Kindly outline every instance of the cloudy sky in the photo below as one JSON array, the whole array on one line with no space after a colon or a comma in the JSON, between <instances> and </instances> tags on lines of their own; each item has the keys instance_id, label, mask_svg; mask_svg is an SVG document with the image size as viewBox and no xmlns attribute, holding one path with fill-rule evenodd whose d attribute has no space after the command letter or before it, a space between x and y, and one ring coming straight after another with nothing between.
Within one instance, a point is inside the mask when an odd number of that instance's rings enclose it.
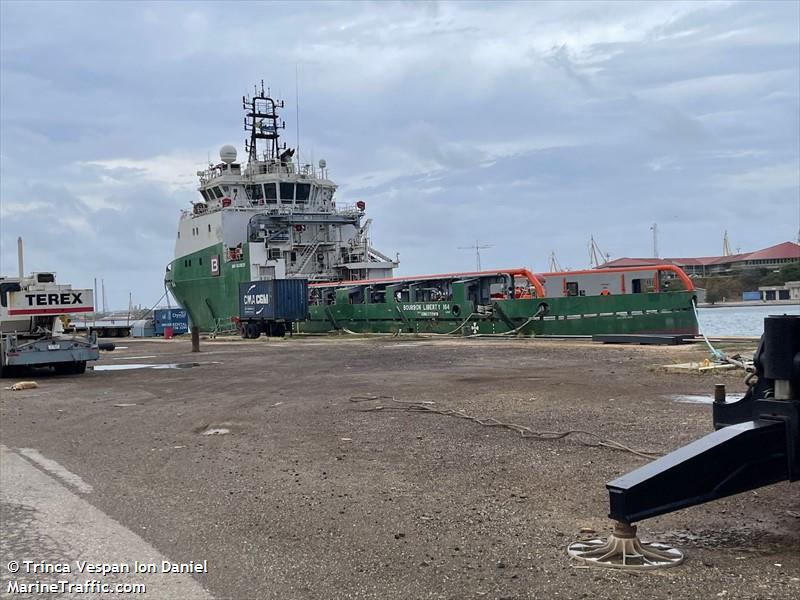
<instances>
[{"instance_id":1,"label":"cloudy sky","mask_svg":"<svg viewBox=\"0 0 800 600\"><path fill-rule=\"evenodd\" d=\"M591 234L610 257L651 255L651 223L658 223L661 256L720 255L724 230L728 230L732 247L746 251L797 238L800 220L800 2L368 3L29 3L0 2L0 209L3 274L16 273L15 237L26 239L26 270L56 270L62 280L90 287L93 277L104 278L111 307L126 307L129 290L138 304L155 303L163 290L163 268L171 260L179 210L197 198L194 173L227 142L244 151L240 97L262 79L286 100L287 142L295 144L295 72L299 73L302 160L326 158L341 201L366 200L374 245L388 254L400 253L402 274L473 268L475 253L457 248L479 241L493 246L482 253L483 267L524 266L545 271L551 250L565 267L588 267L587 243Z\"/></svg>"}]
</instances>

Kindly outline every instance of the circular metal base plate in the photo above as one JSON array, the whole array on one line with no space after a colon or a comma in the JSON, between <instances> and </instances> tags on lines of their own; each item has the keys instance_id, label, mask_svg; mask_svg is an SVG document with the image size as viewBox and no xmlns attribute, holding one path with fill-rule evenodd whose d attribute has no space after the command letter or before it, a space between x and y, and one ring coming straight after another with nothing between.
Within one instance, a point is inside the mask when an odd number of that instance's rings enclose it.
<instances>
[{"instance_id":1,"label":"circular metal base plate","mask_svg":"<svg viewBox=\"0 0 800 600\"><path fill-rule=\"evenodd\" d=\"M679 550L663 544L651 542L642 542L636 537L617 537L612 533L607 540L597 539L575 542L569 545L568 552L571 557L592 566L631 570L645 570L674 567L681 564L684 560L684 554Z\"/></svg>"}]
</instances>

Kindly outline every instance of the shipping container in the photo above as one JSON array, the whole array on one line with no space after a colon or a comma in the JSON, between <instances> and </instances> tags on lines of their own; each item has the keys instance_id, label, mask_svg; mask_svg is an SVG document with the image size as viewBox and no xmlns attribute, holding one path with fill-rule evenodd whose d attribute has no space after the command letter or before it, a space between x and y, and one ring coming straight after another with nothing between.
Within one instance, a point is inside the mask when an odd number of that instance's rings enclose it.
<instances>
[{"instance_id":1,"label":"shipping container","mask_svg":"<svg viewBox=\"0 0 800 600\"><path fill-rule=\"evenodd\" d=\"M164 331L165 327L172 327L172 335L176 335L188 333L189 329L188 318L188 312L184 309L176 308L174 309L158 309L154 311L154 329L155 335L164 335Z\"/></svg>"},{"instance_id":2,"label":"shipping container","mask_svg":"<svg viewBox=\"0 0 800 600\"><path fill-rule=\"evenodd\" d=\"M281 337L292 322L306 320L308 313L308 281L303 279L276 279L246 282L240 284L239 305L239 318L243 337L250 339L258 337L261 332Z\"/></svg>"}]
</instances>

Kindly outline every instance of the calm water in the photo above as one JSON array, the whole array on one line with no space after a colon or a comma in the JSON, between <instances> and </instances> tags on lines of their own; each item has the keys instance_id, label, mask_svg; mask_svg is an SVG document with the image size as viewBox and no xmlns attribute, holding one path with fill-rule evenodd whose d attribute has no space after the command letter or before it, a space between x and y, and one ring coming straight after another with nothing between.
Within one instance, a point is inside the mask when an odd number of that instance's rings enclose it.
<instances>
[{"instance_id":1,"label":"calm water","mask_svg":"<svg viewBox=\"0 0 800 600\"><path fill-rule=\"evenodd\" d=\"M760 336L763 332L763 321L766 316L778 314L785 314L800 315L800 305L774 305L772 306L760 306L703 308L699 308L700 325L703 332L709 336Z\"/></svg>"}]
</instances>

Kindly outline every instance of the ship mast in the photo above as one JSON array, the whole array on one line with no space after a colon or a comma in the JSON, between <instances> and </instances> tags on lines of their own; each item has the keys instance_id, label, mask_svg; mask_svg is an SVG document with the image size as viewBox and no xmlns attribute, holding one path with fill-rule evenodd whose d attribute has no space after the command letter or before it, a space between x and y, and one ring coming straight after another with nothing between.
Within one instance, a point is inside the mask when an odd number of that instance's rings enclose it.
<instances>
[{"instance_id":1,"label":"ship mast","mask_svg":"<svg viewBox=\"0 0 800 600\"><path fill-rule=\"evenodd\" d=\"M278 155L281 149L286 150L285 142L282 149L279 143L280 135L279 131L285 128L285 122L279 120L277 109L285 107L283 101L276 101L269 96L269 90L265 91L262 79L260 92L255 85L253 97L242 96L243 108L245 112L244 126L245 132L250 132L250 139L245 141L245 148L249 155L250 162L258 161L258 140L267 140L267 145L264 158L273 160L284 157Z\"/></svg>"}]
</instances>

